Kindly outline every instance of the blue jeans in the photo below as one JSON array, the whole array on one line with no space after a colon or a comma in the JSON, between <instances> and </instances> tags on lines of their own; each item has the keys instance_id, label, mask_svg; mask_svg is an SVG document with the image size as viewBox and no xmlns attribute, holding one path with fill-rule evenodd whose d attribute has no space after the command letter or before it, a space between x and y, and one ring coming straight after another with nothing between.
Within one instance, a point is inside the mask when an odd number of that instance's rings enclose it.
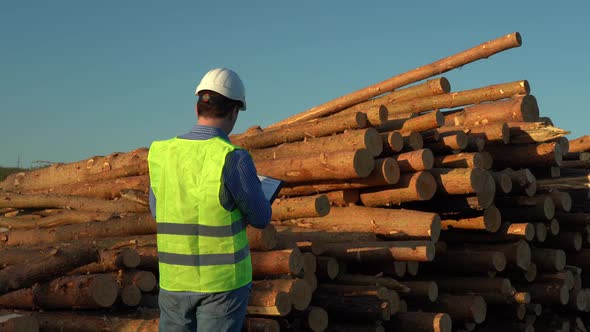
<instances>
[{"instance_id":1,"label":"blue jeans","mask_svg":"<svg viewBox=\"0 0 590 332\"><path fill-rule=\"evenodd\" d=\"M251 285L250 284L231 291L215 293L173 292L160 289L159 296L160 317L159 328L159 332L192 332L197 331L210 332L228 332L241 331L250 293Z\"/></svg>"}]
</instances>

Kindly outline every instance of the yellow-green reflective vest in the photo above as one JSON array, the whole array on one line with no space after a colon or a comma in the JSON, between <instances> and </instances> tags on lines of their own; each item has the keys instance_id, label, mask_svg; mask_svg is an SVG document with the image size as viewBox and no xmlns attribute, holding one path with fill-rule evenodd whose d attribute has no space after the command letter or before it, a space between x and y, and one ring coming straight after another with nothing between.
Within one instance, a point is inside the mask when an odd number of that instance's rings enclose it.
<instances>
[{"instance_id":1,"label":"yellow-green reflective vest","mask_svg":"<svg viewBox=\"0 0 590 332\"><path fill-rule=\"evenodd\" d=\"M156 199L157 242L159 263L160 288L171 291L218 292L233 290L248 284L252 279L252 268L245 223L239 210L228 211L220 204L221 176L227 154L239 148L217 137L206 140L188 140L176 138L152 143L148 156L150 184Z\"/></svg>"}]
</instances>

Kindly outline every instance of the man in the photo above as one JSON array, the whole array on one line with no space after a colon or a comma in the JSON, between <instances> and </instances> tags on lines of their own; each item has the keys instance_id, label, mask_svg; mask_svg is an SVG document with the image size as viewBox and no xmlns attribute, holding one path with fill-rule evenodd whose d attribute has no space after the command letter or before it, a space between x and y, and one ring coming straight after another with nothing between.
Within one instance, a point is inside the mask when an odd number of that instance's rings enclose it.
<instances>
[{"instance_id":1,"label":"man","mask_svg":"<svg viewBox=\"0 0 590 332\"><path fill-rule=\"evenodd\" d=\"M245 228L248 223L257 228L263 228L270 223L271 211L270 204L263 194L252 159L246 151L229 143L228 135L232 131L240 110L246 110L245 90L242 81L236 73L226 68L217 68L208 72L202 79L195 92L198 97L196 108L198 122L189 133L168 140L152 142L148 158L150 174L150 206L157 223L157 237L160 284L159 304L161 312L159 330L167 332L186 331L240 331L246 311L252 278L252 268Z\"/></svg>"}]
</instances>

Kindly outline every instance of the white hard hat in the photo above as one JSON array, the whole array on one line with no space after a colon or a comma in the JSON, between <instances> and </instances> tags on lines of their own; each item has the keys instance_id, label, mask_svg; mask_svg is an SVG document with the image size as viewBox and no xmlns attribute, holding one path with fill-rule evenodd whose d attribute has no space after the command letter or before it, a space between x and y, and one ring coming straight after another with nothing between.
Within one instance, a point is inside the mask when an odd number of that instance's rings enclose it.
<instances>
[{"instance_id":1,"label":"white hard hat","mask_svg":"<svg viewBox=\"0 0 590 332\"><path fill-rule=\"evenodd\" d=\"M196 96L201 90L208 90L216 92L232 100L237 100L242 102L241 110L246 110L245 89L243 84L238 74L231 70L226 68L215 68L206 73L197 87L195 93Z\"/></svg>"}]
</instances>

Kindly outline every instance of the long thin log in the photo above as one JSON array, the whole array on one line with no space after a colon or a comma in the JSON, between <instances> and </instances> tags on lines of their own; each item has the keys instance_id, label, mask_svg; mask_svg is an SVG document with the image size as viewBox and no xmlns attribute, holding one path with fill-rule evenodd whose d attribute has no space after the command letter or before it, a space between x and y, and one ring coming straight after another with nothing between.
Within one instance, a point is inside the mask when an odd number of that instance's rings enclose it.
<instances>
[{"instance_id":1,"label":"long thin log","mask_svg":"<svg viewBox=\"0 0 590 332\"><path fill-rule=\"evenodd\" d=\"M381 156L386 157L399 152L404 148L404 139L401 133L397 131L391 131L393 132L381 133L380 132L380 136L383 142L383 150Z\"/></svg>"},{"instance_id":2,"label":"long thin log","mask_svg":"<svg viewBox=\"0 0 590 332\"><path fill-rule=\"evenodd\" d=\"M121 248L123 249L107 250L100 250L100 258L98 262L95 262L78 267L73 270L68 272L68 275L102 273L116 271L120 269L135 268L140 264L141 260L139 253L136 249L128 248Z\"/></svg>"},{"instance_id":3,"label":"long thin log","mask_svg":"<svg viewBox=\"0 0 590 332\"><path fill-rule=\"evenodd\" d=\"M139 175L93 182L85 182L75 183L48 188L29 190L21 190L20 192L24 194L58 194L76 196L92 197L106 199L113 199L121 197L121 192L125 190L135 190L143 192L147 192L149 187L149 176L145 175Z\"/></svg>"},{"instance_id":4,"label":"long thin log","mask_svg":"<svg viewBox=\"0 0 590 332\"><path fill-rule=\"evenodd\" d=\"M485 125L473 126L444 126L439 128L438 130L441 134L448 132L462 131L474 137L481 138L487 143L502 143L507 144L510 140L510 133L508 125L504 122L498 122Z\"/></svg>"},{"instance_id":5,"label":"long thin log","mask_svg":"<svg viewBox=\"0 0 590 332\"><path fill-rule=\"evenodd\" d=\"M449 314L454 321L470 322L481 323L485 320L487 312L487 306L485 301L481 296L463 295L450 295L444 294L440 296L436 304L432 304L424 305L424 310L438 312L444 312Z\"/></svg>"},{"instance_id":6,"label":"long thin log","mask_svg":"<svg viewBox=\"0 0 590 332\"><path fill-rule=\"evenodd\" d=\"M585 152L590 151L590 135L586 135L570 141L570 147L569 152Z\"/></svg>"},{"instance_id":7,"label":"long thin log","mask_svg":"<svg viewBox=\"0 0 590 332\"><path fill-rule=\"evenodd\" d=\"M248 306L253 307L265 307L276 308L280 316L284 316L290 313L292 305L292 300L290 295L286 292L274 289L264 290L257 289L253 289L250 294Z\"/></svg>"},{"instance_id":8,"label":"long thin log","mask_svg":"<svg viewBox=\"0 0 590 332\"><path fill-rule=\"evenodd\" d=\"M6 193L0 196L0 207L25 208L63 208L86 211L111 213L132 212L148 212L148 207L138 203L126 200L118 200L116 201L85 197L54 194L36 194L26 195Z\"/></svg>"},{"instance_id":9,"label":"long thin log","mask_svg":"<svg viewBox=\"0 0 590 332\"><path fill-rule=\"evenodd\" d=\"M480 233L458 232L443 232L442 234L441 240L448 243L464 243L468 242L483 243L493 243L508 242L521 239L529 241L533 241L535 234L535 226L530 223L504 223L496 233Z\"/></svg>"},{"instance_id":10,"label":"long thin log","mask_svg":"<svg viewBox=\"0 0 590 332\"><path fill-rule=\"evenodd\" d=\"M31 332L39 332L39 323L35 317L27 316L19 314L10 313L8 314L0 314L0 330L10 332L22 331Z\"/></svg>"},{"instance_id":11,"label":"long thin log","mask_svg":"<svg viewBox=\"0 0 590 332\"><path fill-rule=\"evenodd\" d=\"M307 227L284 226L276 225L278 242L282 243L319 242L344 242L367 241L377 241L377 235L371 231L362 232L346 231L340 231L339 229L331 230L332 229L324 230L318 229L308 224L301 224Z\"/></svg>"},{"instance_id":12,"label":"long thin log","mask_svg":"<svg viewBox=\"0 0 590 332\"><path fill-rule=\"evenodd\" d=\"M384 327L388 330L397 331L434 332L452 332L452 321L450 316L446 313L435 313L416 311L418 312L409 312L399 313L393 316L391 320L387 322L384 322Z\"/></svg>"},{"instance_id":13,"label":"long thin log","mask_svg":"<svg viewBox=\"0 0 590 332\"><path fill-rule=\"evenodd\" d=\"M532 261L536 264L539 271L552 272L559 272L563 270L566 264L566 254L563 250L559 249L532 248Z\"/></svg>"},{"instance_id":14,"label":"long thin log","mask_svg":"<svg viewBox=\"0 0 590 332\"><path fill-rule=\"evenodd\" d=\"M273 290L285 292L289 294L294 308L298 310L304 310L309 306L312 296L312 291L303 279L276 279L272 280L267 280L253 281L252 286L252 291L264 291Z\"/></svg>"},{"instance_id":15,"label":"long thin log","mask_svg":"<svg viewBox=\"0 0 590 332\"><path fill-rule=\"evenodd\" d=\"M349 261L360 263L369 262L380 262L384 263L391 262L395 260L408 261L433 261L435 254L435 248L432 242L424 241L376 241L372 242L363 242L351 244L349 243L314 243L311 250L317 255L324 255L334 257L340 260Z\"/></svg>"},{"instance_id":16,"label":"long thin log","mask_svg":"<svg viewBox=\"0 0 590 332\"><path fill-rule=\"evenodd\" d=\"M368 177L376 165L373 157L369 151L362 149L329 153L320 153L315 155L311 155L260 161L256 163L256 167L259 173L291 183L320 180L343 180Z\"/></svg>"},{"instance_id":17,"label":"long thin log","mask_svg":"<svg viewBox=\"0 0 590 332\"><path fill-rule=\"evenodd\" d=\"M95 314L79 311L75 312L65 311L34 311L30 314L39 321L39 325L42 331L58 331L69 332L80 331L91 332L114 331L133 331L150 332L157 331L159 322L159 315L155 315L148 317L127 317L122 315L104 314Z\"/></svg>"},{"instance_id":18,"label":"long thin log","mask_svg":"<svg viewBox=\"0 0 590 332\"><path fill-rule=\"evenodd\" d=\"M154 234L157 230L156 223L150 214L140 214L123 218L111 219L107 221L70 225L50 229L18 230L8 232L5 241L5 245L11 246L20 245L34 245L44 243L48 243L65 242L77 239L90 238L101 238L119 236L150 234Z\"/></svg>"},{"instance_id":19,"label":"long thin log","mask_svg":"<svg viewBox=\"0 0 590 332\"><path fill-rule=\"evenodd\" d=\"M518 168L546 166L559 166L562 162L563 155L561 147L558 143L554 143L527 144L521 145L495 146L491 146L486 149L493 157L494 161L494 167L499 168L503 168L507 167ZM513 156L518 156L518 158L514 158Z\"/></svg>"},{"instance_id":20,"label":"long thin log","mask_svg":"<svg viewBox=\"0 0 590 332\"><path fill-rule=\"evenodd\" d=\"M88 159L66 164L61 163L57 163L45 168L37 169L29 172L17 173L8 176L4 182L0 183L0 188L4 191L14 191L57 187L63 185L81 182L98 181L145 174L148 169L147 160L148 148L140 148L127 153L116 153L106 156L96 156Z\"/></svg>"},{"instance_id":21,"label":"long thin log","mask_svg":"<svg viewBox=\"0 0 590 332\"><path fill-rule=\"evenodd\" d=\"M270 250L274 249L277 245L277 239L276 230L273 225L269 225L262 229L258 229L251 226L247 226L246 232L248 239L250 249L255 250Z\"/></svg>"},{"instance_id":22,"label":"long thin log","mask_svg":"<svg viewBox=\"0 0 590 332\"><path fill-rule=\"evenodd\" d=\"M484 125L499 122L531 122L538 121L539 117L539 110L535 96L528 95L529 87L527 81L521 81L522 85L522 90L512 95L507 95L504 97L511 97L510 99L487 103L477 104L473 106L467 107L462 110L445 113L445 126L471 126Z\"/></svg>"},{"instance_id":23,"label":"long thin log","mask_svg":"<svg viewBox=\"0 0 590 332\"><path fill-rule=\"evenodd\" d=\"M481 169L461 169L439 168L434 168L430 171L435 178L438 184L437 193L444 195L453 195L476 194L481 205L489 205L493 202L496 186L493 178L489 172Z\"/></svg>"},{"instance_id":24,"label":"long thin log","mask_svg":"<svg viewBox=\"0 0 590 332\"><path fill-rule=\"evenodd\" d=\"M443 77L431 79L421 84L416 85L393 91L382 96L362 102L338 112L338 114L347 114L355 112L364 112L387 103L399 102L431 96L437 95L450 92L451 88L449 81Z\"/></svg>"},{"instance_id":25,"label":"long thin log","mask_svg":"<svg viewBox=\"0 0 590 332\"><path fill-rule=\"evenodd\" d=\"M387 209L355 206L341 208L337 207L332 208L331 213L324 217L320 218L309 218L286 221L281 223L283 225L312 228L315 230L323 230L329 232L344 232L373 233L386 238L403 240L404 239L430 239L436 242L440 233L440 218L437 214L433 213L400 209Z\"/></svg>"},{"instance_id":26,"label":"long thin log","mask_svg":"<svg viewBox=\"0 0 590 332\"><path fill-rule=\"evenodd\" d=\"M37 282L44 281L63 274L77 267L99 260L99 253L95 246L88 244L83 244L64 247L52 250L50 255L41 255L19 264L12 265L0 271L0 295L10 291L32 286Z\"/></svg>"},{"instance_id":27,"label":"long thin log","mask_svg":"<svg viewBox=\"0 0 590 332\"><path fill-rule=\"evenodd\" d=\"M73 308L88 309L97 309L111 306L116 300L118 291L118 287L115 281L111 276L102 274L93 274L91 275L83 275L62 277L51 281L39 284L35 284L32 288L25 288L0 296L0 306L4 307L28 309L34 308L53 309L69 309Z\"/></svg>"},{"instance_id":28,"label":"long thin log","mask_svg":"<svg viewBox=\"0 0 590 332\"><path fill-rule=\"evenodd\" d=\"M375 206L397 205L401 203L413 201L426 201L431 199L434 195L437 189L437 184L435 178L428 172L418 172L416 173L408 173L401 175L398 184L387 186L362 189L360 195L360 201L366 206L377 207Z\"/></svg>"},{"instance_id":29,"label":"long thin log","mask_svg":"<svg viewBox=\"0 0 590 332\"><path fill-rule=\"evenodd\" d=\"M432 143L428 145L428 148L436 154L446 154L451 153L458 150L463 150L467 148L469 143L467 134L461 131L455 131L457 132L452 132L441 134L441 139L437 142Z\"/></svg>"},{"instance_id":30,"label":"long thin log","mask_svg":"<svg viewBox=\"0 0 590 332\"><path fill-rule=\"evenodd\" d=\"M97 221L105 221L114 217L115 213L105 212L98 212L75 210L66 210L59 213L45 217L39 218L34 214L30 218L24 219L13 217L10 218L6 217L0 217L0 227L5 227L14 230L23 230L39 228L45 228Z\"/></svg>"},{"instance_id":31,"label":"long thin log","mask_svg":"<svg viewBox=\"0 0 590 332\"><path fill-rule=\"evenodd\" d=\"M340 115L328 118L316 119L294 124L284 128L271 128L259 131L251 135L234 135L230 136L231 141L235 144L248 149L259 149L291 142L301 141L308 137L321 137L343 132L346 130L366 128L369 124L366 114L358 112L358 113Z\"/></svg>"},{"instance_id":32,"label":"long thin log","mask_svg":"<svg viewBox=\"0 0 590 332\"><path fill-rule=\"evenodd\" d=\"M569 257L569 252L575 252L580 251L584 242L581 232L565 231L561 231L556 235L547 237L547 238L543 243L539 243L537 246L541 247L554 248L559 248L567 251Z\"/></svg>"},{"instance_id":33,"label":"long thin log","mask_svg":"<svg viewBox=\"0 0 590 332\"><path fill-rule=\"evenodd\" d=\"M520 240L513 243L499 244L466 244L465 247L472 250L479 251L498 251L503 253L506 257L507 267L518 267L523 270L527 270L531 262L532 257L531 249L528 243L524 240Z\"/></svg>"},{"instance_id":34,"label":"long thin log","mask_svg":"<svg viewBox=\"0 0 590 332\"><path fill-rule=\"evenodd\" d=\"M484 168L484 159L482 154L478 152L473 153L461 153L435 157L434 160L433 166L437 168Z\"/></svg>"},{"instance_id":35,"label":"long thin log","mask_svg":"<svg viewBox=\"0 0 590 332\"><path fill-rule=\"evenodd\" d=\"M470 230L484 230L490 232L495 232L499 230L501 223L501 212L494 206L493 206L484 210L482 215L471 217L455 217L441 220L441 226L442 230L451 230L455 229Z\"/></svg>"},{"instance_id":36,"label":"long thin log","mask_svg":"<svg viewBox=\"0 0 590 332\"><path fill-rule=\"evenodd\" d=\"M283 198L275 200L272 205L272 220L285 220L298 218L317 217L322 217L328 214L330 210L330 200L324 195L318 195L314 196L306 196L290 198Z\"/></svg>"},{"instance_id":37,"label":"long thin log","mask_svg":"<svg viewBox=\"0 0 590 332\"><path fill-rule=\"evenodd\" d=\"M377 128L381 132L397 130L403 133L412 131L417 132L421 132L437 128L444 124L444 116L440 111L436 110L429 113L422 115L414 117L410 117L405 119L399 119L389 120Z\"/></svg>"},{"instance_id":38,"label":"long thin log","mask_svg":"<svg viewBox=\"0 0 590 332\"><path fill-rule=\"evenodd\" d=\"M326 192L325 195L328 199L331 205L341 207L345 207L351 205L353 205L358 202L359 198L359 191L356 189L348 189L344 190L341 190Z\"/></svg>"},{"instance_id":39,"label":"long thin log","mask_svg":"<svg viewBox=\"0 0 590 332\"><path fill-rule=\"evenodd\" d=\"M362 296L346 297L330 294L316 294L313 299L312 304L323 308L327 311L329 315L333 315L344 320L360 321L365 320L373 321L378 320L389 320L391 315L391 309L389 303L372 296Z\"/></svg>"},{"instance_id":40,"label":"long thin log","mask_svg":"<svg viewBox=\"0 0 590 332\"><path fill-rule=\"evenodd\" d=\"M446 58L437 61L428 65L414 69L381 82L336 99L296 115L274 124L272 127L276 127L291 123L303 121L307 119L320 117L328 115L379 95L387 91L391 91L403 86L431 77L462 66L466 64L492 55L507 49L520 46L521 44L521 36L517 33L513 33L493 40Z\"/></svg>"},{"instance_id":41,"label":"long thin log","mask_svg":"<svg viewBox=\"0 0 590 332\"><path fill-rule=\"evenodd\" d=\"M273 147L262 149L253 149L249 151L255 163L264 160L275 159L313 154L336 152L341 151L344 146L348 149L353 150L366 149L374 156L380 155L383 150L383 142L377 131L373 127L364 129L345 131L344 133L330 136L314 138L310 138L300 142L286 143Z\"/></svg>"},{"instance_id":42,"label":"long thin log","mask_svg":"<svg viewBox=\"0 0 590 332\"><path fill-rule=\"evenodd\" d=\"M453 250L439 251L435 260L431 262L421 264L421 268L426 272L438 272L473 273L480 274L492 271L502 272L506 266L506 258L503 253L496 251L476 251L464 249L460 250Z\"/></svg>"}]
</instances>

